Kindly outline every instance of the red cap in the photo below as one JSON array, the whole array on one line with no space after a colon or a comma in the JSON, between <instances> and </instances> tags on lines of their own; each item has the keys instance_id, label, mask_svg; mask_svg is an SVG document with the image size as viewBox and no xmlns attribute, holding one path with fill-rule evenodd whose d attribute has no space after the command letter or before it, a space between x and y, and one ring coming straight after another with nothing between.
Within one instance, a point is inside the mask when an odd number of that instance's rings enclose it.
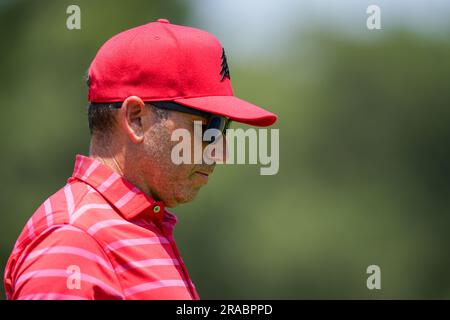
<instances>
[{"instance_id":1,"label":"red cap","mask_svg":"<svg viewBox=\"0 0 450 320\"><path fill-rule=\"evenodd\" d=\"M189 27L171 24L167 19L159 19L154 22L121 32L110 39L100 48L89 69L89 87L88 100L92 103L121 102L130 96L139 96L144 102L159 101L172 101L196 109L228 117L235 121L258 126L270 126L278 119L276 115L248 102L234 97L225 52L220 43L213 35L205 31Z\"/></svg>"}]
</instances>

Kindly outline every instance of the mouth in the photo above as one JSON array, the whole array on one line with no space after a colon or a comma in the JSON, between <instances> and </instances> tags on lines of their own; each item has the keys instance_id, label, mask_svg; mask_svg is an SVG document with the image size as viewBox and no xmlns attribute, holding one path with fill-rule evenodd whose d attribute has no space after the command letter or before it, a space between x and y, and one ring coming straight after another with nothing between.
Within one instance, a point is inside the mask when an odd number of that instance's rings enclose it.
<instances>
[{"instance_id":1,"label":"mouth","mask_svg":"<svg viewBox=\"0 0 450 320\"><path fill-rule=\"evenodd\" d=\"M196 177L203 182L206 183L208 182L210 173L199 171L197 171L194 173L195 177Z\"/></svg>"}]
</instances>

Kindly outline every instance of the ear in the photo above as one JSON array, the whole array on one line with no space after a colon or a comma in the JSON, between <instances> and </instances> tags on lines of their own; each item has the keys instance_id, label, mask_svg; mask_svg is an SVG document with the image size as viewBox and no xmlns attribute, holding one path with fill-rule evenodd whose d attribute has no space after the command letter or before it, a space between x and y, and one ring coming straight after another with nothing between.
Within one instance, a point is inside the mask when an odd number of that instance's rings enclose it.
<instances>
[{"instance_id":1,"label":"ear","mask_svg":"<svg viewBox=\"0 0 450 320\"><path fill-rule=\"evenodd\" d=\"M120 128L126 133L129 138L133 143L138 144L142 143L144 139L144 131L142 118L148 111L142 99L136 96L130 96L124 100L122 106L119 110L117 121Z\"/></svg>"}]
</instances>

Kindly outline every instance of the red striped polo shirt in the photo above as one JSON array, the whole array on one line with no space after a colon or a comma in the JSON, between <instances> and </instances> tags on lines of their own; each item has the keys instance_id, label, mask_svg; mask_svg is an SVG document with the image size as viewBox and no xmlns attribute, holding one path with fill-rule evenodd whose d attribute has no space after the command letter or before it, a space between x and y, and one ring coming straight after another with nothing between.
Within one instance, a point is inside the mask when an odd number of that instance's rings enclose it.
<instances>
[{"instance_id":1,"label":"red striped polo shirt","mask_svg":"<svg viewBox=\"0 0 450 320\"><path fill-rule=\"evenodd\" d=\"M65 186L45 201L30 218L19 237L9 258L5 271L5 288L8 299L189 299L199 299L198 295L178 251L173 235L173 229L177 221L177 217L165 209L164 204L149 197L108 167L89 157L77 155L73 174Z\"/></svg>"}]
</instances>

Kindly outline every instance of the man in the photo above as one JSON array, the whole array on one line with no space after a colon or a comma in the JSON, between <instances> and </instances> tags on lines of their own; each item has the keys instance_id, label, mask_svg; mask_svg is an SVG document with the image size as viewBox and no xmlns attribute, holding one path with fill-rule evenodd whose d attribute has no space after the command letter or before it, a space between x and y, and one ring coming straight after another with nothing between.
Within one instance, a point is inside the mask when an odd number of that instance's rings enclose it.
<instances>
[{"instance_id":1,"label":"man","mask_svg":"<svg viewBox=\"0 0 450 320\"><path fill-rule=\"evenodd\" d=\"M8 299L199 299L173 238L173 228L177 221L176 215L165 210L193 200L201 187L206 184L214 168L214 161L224 160L222 155L212 156L213 164L199 163L174 165L171 151L175 143L170 137L177 128L194 132L194 121L200 121L205 129L215 129L224 134L230 120L266 127L276 121L276 115L233 96L225 53L219 41L209 33L197 29L171 24L164 19L125 31L108 40L100 49L89 68L88 78L89 94L89 125L91 133L90 157L77 155L73 173L64 187L45 201L29 220L15 245L5 270L5 286ZM214 143L223 143L220 138Z\"/></svg>"}]
</instances>

